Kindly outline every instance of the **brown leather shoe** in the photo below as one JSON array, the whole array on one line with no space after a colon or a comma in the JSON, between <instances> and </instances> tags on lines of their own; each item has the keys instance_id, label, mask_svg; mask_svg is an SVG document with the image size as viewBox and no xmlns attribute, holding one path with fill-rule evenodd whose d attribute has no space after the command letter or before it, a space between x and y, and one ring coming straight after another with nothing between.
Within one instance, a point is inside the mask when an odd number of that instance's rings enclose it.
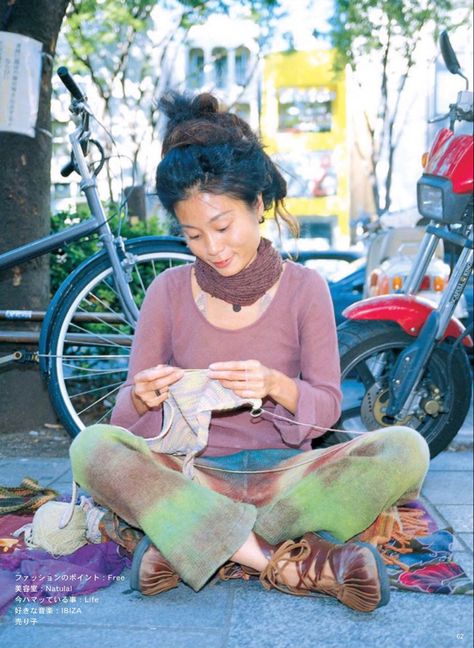
<instances>
[{"instance_id":1,"label":"brown leather shoe","mask_svg":"<svg viewBox=\"0 0 474 648\"><path fill-rule=\"evenodd\" d=\"M176 587L180 580L179 576L147 536L144 536L137 546L133 555L130 578L130 583L131 589L136 590L147 596L152 596Z\"/></svg>"},{"instance_id":2,"label":"brown leather shoe","mask_svg":"<svg viewBox=\"0 0 474 648\"><path fill-rule=\"evenodd\" d=\"M308 595L312 592L322 593L334 597L352 609L362 612L370 612L388 603L390 594L388 577L382 558L373 546L362 542L351 542L343 544L336 544L315 533L306 533L298 543L290 540L282 544L273 554L267 566L260 576L260 580L266 589L274 587L284 592L299 595ZM294 586L287 584L284 573L286 567L290 562L295 564L299 579L298 585ZM325 570L325 566L329 566L331 575ZM324 534L327 539L330 534Z\"/></svg>"}]
</instances>

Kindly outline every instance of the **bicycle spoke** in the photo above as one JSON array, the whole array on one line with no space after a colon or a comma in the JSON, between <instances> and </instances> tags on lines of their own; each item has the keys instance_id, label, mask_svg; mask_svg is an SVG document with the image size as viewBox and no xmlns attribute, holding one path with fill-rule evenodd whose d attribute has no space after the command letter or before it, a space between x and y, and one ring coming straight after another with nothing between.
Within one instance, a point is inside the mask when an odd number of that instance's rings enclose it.
<instances>
[{"instance_id":1,"label":"bicycle spoke","mask_svg":"<svg viewBox=\"0 0 474 648\"><path fill-rule=\"evenodd\" d=\"M90 355L82 356L83 358L92 359L120 359L124 358L128 360L129 358L129 354L112 354L108 355ZM73 359L77 359L80 357L77 355L65 355L67 354L60 355L44 354L40 354L41 357L57 358L68 359L66 360Z\"/></svg>"},{"instance_id":2,"label":"bicycle spoke","mask_svg":"<svg viewBox=\"0 0 474 648\"><path fill-rule=\"evenodd\" d=\"M112 370L96 369L89 367L85 367L74 364L64 363L63 364L64 367L68 367L80 371L90 371L97 375L98 374L107 374L120 372L127 371L127 367L114 369Z\"/></svg>"},{"instance_id":3,"label":"bicycle spoke","mask_svg":"<svg viewBox=\"0 0 474 648\"><path fill-rule=\"evenodd\" d=\"M119 316L123 323L130 327L130 325L123 316L115 311L104 303L98 297L94 298L102 304L104 308L114 315ZM100 317L97 313L97 311L93 311L94 315L101 324L108 326L112 329L117 331L121 333L120 329ZM88 313L92 312L85 310L81 305L79 308L81 312ZM93 307L94 305L92 302L85 298L84 301L88 304Z\"/></svg>"},{"instance_id":4,"label":"bicycle spoke","mask_svg":"<svg viewBox=\"0 0 474 648\"><path fill-rule=\"evenodd\" d=\"M113 409L113 406L106 411L104 415L102 415L98 420L97 418L96 424L101 423L104 419L108 418L111 413Z\"/></svg>"},{"instance_id":5,"label":"bicycle spoke","mask_svg":"<svg viewBox=\"0 0 474 648\"><path fill-rule=\"evenodd\" d=\"M100 391L110 388L110 387L121 386L125 383L121 381L110 384L104 385L103 385L99 387L91 389L86 391L78 392L70 396L71 400Z\"/></svg>"},{"instance_id":6,"label":"bicycle spoke","mask_svg":"<svg viewBox=\"0 0 474 648\"><path fill-rule=\"evenodd\" d=\"M104 279L102 283L106 284L107 289L111 290L113 292L117 299L118 303L120 303L119 294L114 285L113 279L112 281L112 282L107 281L108 278L113 278L111 274L106 278Z\"/></svg>"},{"instance_id":7,"label":"bicycle spoke","mask_svg":"<svg viewBox=\"0 0 474 648\"><path fill-rule=\"evenodd\" d=\"M97 405L107 398L109 396L119 390L120 386L115 388L96 401L93 402L85 408L84 408L77 413L80 415L82 415L93 407Z\"/></svg>"},{"instance_id":8,"label":"bicycle spoke","mask_svg":"<svg viewBox=\"0 0 474 648\"><path fill-rule=\"evenodd\" d=\"M140 283L142 291L142 295L144 296L146 291L146 288L143 281L142 276L139 269L137 264L135 264L134 267L134 272L138 275L138 279Z\"/></svg>"},{"instance_id":9,"label":"bicycle spoke","mask_svg":"<svg viewBox=\"0 0 474 648\"><path fill-rule=\"evenodd\" d=\"M122 369L117 369L109 371L97 371L97 373L84 374L78 375L68 376L64 376L64 380L67 382L79 381L93 378L97 378L99 376L103 376L115 374L119 372L126 372L128 371L127 367Z\"/></svg>"},{"instance_id":10,"label":"bicycle spoke","mask_svg":"<svg viewBox=\"0 0 474 648\"><path fill-rule=\"evenodd\" d=\"M123 346L117 343L113 344L111 340L98 333L90 331L78 325L77 323L71 322L70 326L75 328L77 330L82 332L91 337L93 337L104 341L104 343L113 346L117 346L121 348L128 348L125 346ZM132 336L124 336L127 337L132 338ZM123 335L123 333L120 334Z\"/></svg>"}]
</instances>

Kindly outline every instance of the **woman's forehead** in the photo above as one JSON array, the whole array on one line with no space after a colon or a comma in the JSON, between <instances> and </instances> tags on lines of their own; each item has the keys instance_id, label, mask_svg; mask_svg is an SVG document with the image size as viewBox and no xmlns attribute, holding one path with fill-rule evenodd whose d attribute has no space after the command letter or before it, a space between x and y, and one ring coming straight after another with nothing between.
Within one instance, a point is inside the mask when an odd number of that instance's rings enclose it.
<instances>
[{"instance_id":1,"label":"woman's forehead","mask_svg":"<svg viewBox=\"0 0 474 648\"><path fill-rule=\"evenodd\" d=\"M212 222L224 216L234 213L238 213L248 210L244 202L233 197L222 194L215 194L204 192L196 192L185 199L178 202L175 207L175 213L179 220L185 222L199 220L199 221Z\"/></svg>"}]
</instances>

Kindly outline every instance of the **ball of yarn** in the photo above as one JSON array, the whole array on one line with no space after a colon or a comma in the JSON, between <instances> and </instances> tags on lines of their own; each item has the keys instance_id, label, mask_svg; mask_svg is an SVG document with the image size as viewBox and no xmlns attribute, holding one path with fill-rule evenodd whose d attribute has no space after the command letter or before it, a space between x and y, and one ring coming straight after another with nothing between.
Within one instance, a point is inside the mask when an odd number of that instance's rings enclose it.
<instances>
[{"instance_id":1,"label":"ball of yarn","mask_svg":"<svg viewBox=\"0 0 474 648\"><path fill-rule=\"evenodd\" d=\"M86 513L79 506L75 506L73 516L64 528L60 528L61 519L70 505L64 502L50 501L39 507L34 516L29 533L25 533L25 543L31 547L41 548L56 556L68 555L87 543L86 533L87 529Z\"/></svg>"}]
</instances>

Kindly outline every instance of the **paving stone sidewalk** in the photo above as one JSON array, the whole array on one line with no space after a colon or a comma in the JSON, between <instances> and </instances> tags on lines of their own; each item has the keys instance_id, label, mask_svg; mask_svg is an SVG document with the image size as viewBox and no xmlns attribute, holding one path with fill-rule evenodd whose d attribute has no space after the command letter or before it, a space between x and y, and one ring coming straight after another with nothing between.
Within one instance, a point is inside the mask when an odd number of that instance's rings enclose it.
<instances>
[{"instance_id":1,"label":"paving stone sidewalk","mask_svg":"<svg viewBox=\"0 0 474 648\"><path fill-rule=\"evenodd\" d=\"M353 612L332 599L293 597L275 591L265 592L257 582L213 582L197 593L184 585L153 598L147 598L129 590L127 572L124 580L97 592L89 602L79 596L77 604L82 613L75 615L61 614L58 606L48 615L37 615L36 626L16 626L13 607L0 623L0 645L4 648L87 648L92 645L107 648L122 646L137 648L309 648L368 648L433 648L469 647L473 645L473 597L417 594L393 591L389 605L368 615ZM473 578L473 521L472 517L473 471L472 443L461 438L456 447L462 448L470 445L470 449L444 452L433 460L423 490L423 501L442 526L452 527L455 532L455 558ZM62 492L69 492L71 487L69 466L67 458L6 458L0 460L0 482L16 486L24 475L30 476Z\"/></svg>"}]
</instances>

